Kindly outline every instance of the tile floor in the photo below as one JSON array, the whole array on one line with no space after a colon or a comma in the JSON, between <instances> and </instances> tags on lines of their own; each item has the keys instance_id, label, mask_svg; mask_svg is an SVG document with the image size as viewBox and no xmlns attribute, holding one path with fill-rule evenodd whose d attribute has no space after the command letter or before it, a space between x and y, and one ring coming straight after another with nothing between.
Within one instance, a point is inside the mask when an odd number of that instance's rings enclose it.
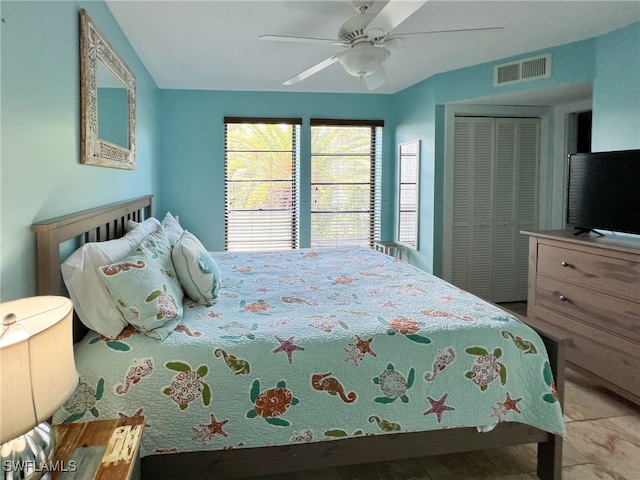
<instances>
[{"instance_id":1,"label":"tile floor","mask_svg":"<svg viewBox=\"0 0 640 480\"><path fill-rule=\"evenodd\" d=\"M565 390L565 419L568 433L563 445L563 480L640 480L640 407L600 387L574 371L567 370ZM301 472L284 477L293 480L408 480L412 479L437 480L474 480L478 479L505 480L536 480L536 445L523 445L500 449L418 458L392 462L384 462ZM253 480L275 480L283 477L275 476L253 477Z\"/></svg>"}]
</instances>

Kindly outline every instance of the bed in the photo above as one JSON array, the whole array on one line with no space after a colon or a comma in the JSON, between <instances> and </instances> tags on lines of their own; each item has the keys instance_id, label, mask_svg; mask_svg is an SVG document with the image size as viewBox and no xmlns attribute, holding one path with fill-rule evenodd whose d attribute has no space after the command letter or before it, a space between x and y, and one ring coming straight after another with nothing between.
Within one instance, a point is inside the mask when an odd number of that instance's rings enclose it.
<instances>
[{"instance_id":1,"label":"bed","mask_svg":"<svg viewBox=\"0 0 640 480\"><path fill-rule=\"evenodd\" d=\"M146 428L141 451L143 476L150 478L234 478L529 443L538 443L538 476L545 479L560 479L562 444L563 342L535 332L512 315L402 261L363 247L347 247L254 253L212 252L223 279L217 302L208 308L185 299L183 319L162 342L128 328L114 340L77 326L76 362L81 379L74 402L56 413L54 422L81 421L145 414ZM140 221L152 215L150 195L32 225L37 235L39 294L60 294L63 290L60 274L60 244L79 236L84 243L122 237L127 220Z\"/></svg>"}]
</instances>

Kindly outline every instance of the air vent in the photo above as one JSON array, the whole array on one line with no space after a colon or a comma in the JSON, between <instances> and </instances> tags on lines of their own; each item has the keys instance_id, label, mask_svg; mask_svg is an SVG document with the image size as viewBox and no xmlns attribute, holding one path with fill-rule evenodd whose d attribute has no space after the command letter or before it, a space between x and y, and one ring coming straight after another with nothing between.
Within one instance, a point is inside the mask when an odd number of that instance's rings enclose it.
<instances>
[{"instance_id":1,"label":"air vent","mask_svg":"<svg viewBox=\"0 0 640 480\"><path fill-rule=\"evenodd\" d=\"M551 73L551 54L546 54L521 60L517 62L512 62L494 66L494 86L498 86L512 84L537 79L550 77Z\"/></svg>"}]
</instances>

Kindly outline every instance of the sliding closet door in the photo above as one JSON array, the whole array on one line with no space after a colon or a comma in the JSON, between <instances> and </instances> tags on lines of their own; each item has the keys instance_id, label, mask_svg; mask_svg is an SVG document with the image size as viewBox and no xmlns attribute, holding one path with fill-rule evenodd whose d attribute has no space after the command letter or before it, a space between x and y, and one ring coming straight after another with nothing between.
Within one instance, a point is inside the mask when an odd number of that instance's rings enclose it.
<instances>
[{"instance_id":1,"label":"sliding closet door","mask_svg":"<svg viewBox=\"0 0 640 480\"><path fill-rule=\"evenodd\" d=\"M528 243L519 230L537 228L537 171L539 152L539 119L520 118L459 117L455 120L454 159L452 283L488 300L502 302L526 300L527 294Z\"/></svg>"}]
</instances>

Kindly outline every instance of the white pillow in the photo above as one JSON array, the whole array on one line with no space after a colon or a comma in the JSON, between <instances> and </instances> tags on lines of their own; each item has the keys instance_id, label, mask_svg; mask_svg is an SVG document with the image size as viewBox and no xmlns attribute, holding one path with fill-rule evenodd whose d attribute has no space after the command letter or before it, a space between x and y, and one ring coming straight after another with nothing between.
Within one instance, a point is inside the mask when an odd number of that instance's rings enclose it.
<instances>
[{"instance_id":1,"label":"white pillow","mask_svg":"<svg viewBox=\"0 0 640 480\"><path fill-rule=\"evenodd\" d=\"M162 225L166 233L172 248L176 245L180 237L184 231L176 218L168 211L162 222Z\"/></svg>"},{"instance_id":2,"label":"white pillow","mask_svg":"<svg viewBox=\"0 0 640 480\"><path fill-rule=\"evenodd\" d=\"M139 245L148 234L147 230L152 221L145 226L143 222L121 238L103 242L93 242L87 243L73 253L61 266L63 279L80 320L89 328L109 338L114 338L128 325L122 314L115 306L103 283L97 276L96 269L103 265L113 263L123 259L134 249Z\"/></svg>"},{"instance_id":3,"label":"white pillow","mask_svg":"<svg viewBox=\"0 0 640 480\"><path fill-rule=\"evenodd\" d=\"M174 247L171 256L178 278L188 297L200 304L209 306L216 302L220 285L220 272L216 263L204 246L192 233L185 230Z\"/></svg>"},{"instance_id":4,"label":"white pillow","mask_svg":"<svg viewBox=\"0 0 640 480\"><path fill-rule=\"evenodd\" d=\"M133 230L137 225L142 225L147 233L147 235L152 233L161 224L155 217L151 217L141 222L137 222L129 219L125 225L125 232L129 232Z\"/></svg>"}]
</instances>

